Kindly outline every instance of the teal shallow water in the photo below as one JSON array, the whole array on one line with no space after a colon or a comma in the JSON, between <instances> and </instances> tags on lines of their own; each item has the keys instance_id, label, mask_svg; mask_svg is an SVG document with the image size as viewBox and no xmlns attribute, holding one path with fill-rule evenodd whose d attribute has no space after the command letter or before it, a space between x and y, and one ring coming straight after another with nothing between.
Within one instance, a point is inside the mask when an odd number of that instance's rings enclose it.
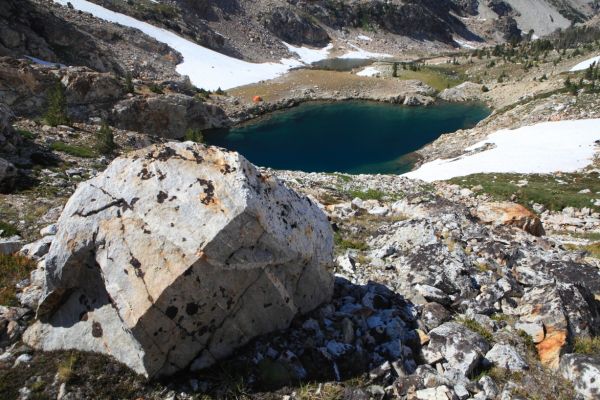
<instances>
[{"instance_id":1,"label":"teal shallow water","mask_svg":"<svg viewBox=\"0 0 600 400\"><path fill-rule=\"evenodd\" d=\"M299 170L311 172L381 173L398 174L410 171L416 159L410 154L436 139L442 134L473 126L489 114L489 110L480 104L439 104L427 107L411 107L369 102L340 102L336 103L306 103L289 110L278 112L258 122L227 130L205 132L206 143L238 151L256 165L282 169Z\"/></svg>"}]
</instances>

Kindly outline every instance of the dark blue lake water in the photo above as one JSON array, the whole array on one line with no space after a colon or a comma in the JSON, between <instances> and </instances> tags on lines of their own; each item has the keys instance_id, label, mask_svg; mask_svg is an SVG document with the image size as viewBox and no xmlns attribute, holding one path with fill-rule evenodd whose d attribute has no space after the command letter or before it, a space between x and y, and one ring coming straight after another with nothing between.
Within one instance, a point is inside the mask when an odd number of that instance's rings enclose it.
<instances>
[{"instance_id":1,"label":"dark blue lake water","mask_svg":"<svg viewBox=\"0 0 600 400\"><path fill-rule=\"evenodd\" d=\"M415 161L414 152L442 134L473 126L491 113L486 107L478 104L442 104L426 107L411 107L369 102L340 102L336 103L305 103L295 108L279 112L253 123L227 130L205 132L206 143L238 151L256 165L282 169L299 170L311 172L379 173L398 174L410 171Z\"/></svg>"}]
</instances>

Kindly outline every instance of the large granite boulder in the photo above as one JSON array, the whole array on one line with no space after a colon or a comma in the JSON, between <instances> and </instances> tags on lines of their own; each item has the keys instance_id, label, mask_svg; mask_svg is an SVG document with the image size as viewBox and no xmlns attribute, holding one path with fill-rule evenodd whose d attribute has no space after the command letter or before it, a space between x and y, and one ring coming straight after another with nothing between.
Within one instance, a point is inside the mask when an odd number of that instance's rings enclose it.
<instances>
[{"instance_id":1,"label":"large granite boulder","mask_svg":"<svg viewBox=\"0 0 600 400\"><path fill-rule=\"evenodd\" d=\"M109 354L138 372L150 377L169 375L185 368L201 369L226 356L256 336L287 327L295 315L308 312L331 298L334 280L328 269L334 261L332 232L325 214L310 200L287 188L276 179L262 173L237 153L186 142L154 146L114 160L102 174L80 185L67 204L58 222L57 234L46 257L43 293L38 308L38 321L25 333L24 342L42 350L76 349Z\"/></svg>"}]
</instances>

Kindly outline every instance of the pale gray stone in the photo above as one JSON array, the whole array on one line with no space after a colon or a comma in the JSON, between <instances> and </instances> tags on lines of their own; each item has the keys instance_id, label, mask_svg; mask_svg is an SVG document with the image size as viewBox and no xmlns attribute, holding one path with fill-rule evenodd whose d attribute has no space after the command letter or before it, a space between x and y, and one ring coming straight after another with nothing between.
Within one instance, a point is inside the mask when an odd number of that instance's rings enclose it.
<instances>
[{"instance_id":1,"label":"pale gray stone","mask_svg":"<svg viewBox=\"0 0 600 400\"><path fill-rule=\"evenodd\" d=\"M261 173L239 154L187 142L153 146L114 160L104 172L80 186L68 202L58 222L58 231L46 259L43 295L38 307L39 320L24 334L24 341L34 347L45 350L74 349L104 353L114 357L139 373L151 377L172 374L191 365L192 369L204 368L225 357L256 336L287 327L297 313L306 313L332 297L333 278L329 270L333 264L333 235L327 218L313 202L287 188L274 178Z\"/></svg>"},{"instance_id":2,"label":"pale gray stone","mask_svg":"<svg viewBox=\"0 0 600 400\"><path fill-rule=\"evenodd\" d=\"M494 345L490 351L484 357L495 366L512 371L524 370L528 369L528 365L521 355L517 351L513 346L498 343Z\"/></svg>"}]
</instances>

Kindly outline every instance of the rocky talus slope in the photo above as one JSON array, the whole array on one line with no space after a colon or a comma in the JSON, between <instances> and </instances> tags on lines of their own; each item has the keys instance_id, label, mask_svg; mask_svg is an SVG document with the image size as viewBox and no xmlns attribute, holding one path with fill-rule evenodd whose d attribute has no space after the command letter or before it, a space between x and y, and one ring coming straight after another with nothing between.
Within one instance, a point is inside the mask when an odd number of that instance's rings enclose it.
<instances>
[{"instance_id":1,"label":"rocky talus slope","mask_svg":"<svg viewBox=\"0 0 600 400\"><path fill-rule=\"evenodd\" d=\"M471 190L443 183L427 184L396 176L356 176L261 170L234 160L217 150L184 143L141 150L114 162L105 172L81 186L62 212L59 222L42 230L42 239L24 247L21 253L35 259L39 266L28 281L19 283L19 296L25 307L5 308L2 314L6 335L1 359L7 369L43 383L42 390L18 379L6 390L20 390L25 398L40 392L63 398L110 397L116 388L102 389L84 377L98 374L99 382L129 383L126 397L193 399L207 393L214 397L279 398L306 398L317 393L333 398L422 399L521 399L537 392L541 398L596 398L599 359L580 354L582 343L592 342L600 330L598 261L584 252L571 250L553 231L597 232L600 228L600 214L596 211L543 212L540 216L512 203L498 203L475 187ZM158 279L162 268L182 271L200 259L199 282L212 282L209 291L225 284L232 288L249 265L275 265L266 254L276 255L290 265L307 258L292 248L306 241L279 242L285 235L263 236L235 252L231 245L250 236L252 221L276 216L273 226L305 236L304 224L314 224L320 219L300 210L316 204L327 214L335 232L336 256L332 299L316 309L293 318L282 302L283 313L262 313L267 293L256 298L251 309L270 317L268 329L290 327L253 340L244 346L225 341L219 345L223 355L238 347L231 357L197 373L180 364L186 336L160 334L147 344L163 345L181 371L175 378L157 386L139 381L108 360L97 370L90 363L95 355L77 355L78 370L65 379L40 369L46 354L19 341L37 303L40 287L47 294L37 314L42 318L25 333L25 342L44 348L76 348L108 353L130 365L129 349L146 350L139 328L172 324L174 332L202 319L200 306L196 315L185 296L205 292L185 289L196 273L182 275L155 295L153 285L146 285L160 313L149 313L136 303L123 307L122 299L150 301L145 295L123 296L123 291L141 280ZM203 247L206 257L184 252L195 247L192 239L212 231L208 224L200 230L184 209L187 194L198 200L196 207L222 221L226 204L237 198L238 173L263 188L276 177L293 190L308 196L310 203L282 187L264 195L272 199L271 207L259 200L247 220L222 229L224 241ZM189 188L170 172L183 170L179 164L189 165L190 180L210 165L231 184L210 189L207 182ZM265 289L276 302L285 299L286 278L280 276L248 287L248 292ZM99 269L106 292L106 303L93 303L88 284L98 279L79 279L80 273L93 274ZM319 290L315 280L300 279L314 293L308 311L326 297L328 282ZM233 252L244 268L221 280L232 259L215 255ZM250 327L241 322L253 312L249 308L235 324L236 337L250 337ZM327 254L327 240L315 239L313 254L319 258ZM107 338L129 331L141 346ZM217 259L228 260L213 278L205 272L207 265L218 265ZM101 320L103 310L121 314L124 319ZM177 244L183 253L182 261L164 246ZM141 312L137 327L118 328ZM140 212L147 225L136 228L135 215ZM132 183L141 180L159 186L154 190ZM147 164L145 168L124 168L124 163ZM219 309L228 310L226 299L214 303ZM173 219L156 213L173 209ZM231 381L240 378L245 382L241 389ZM325 382L302 387L299 382ZM73 340L57 341L62 333ZM159 279L156 288L164 286L166 281ZM130 177L114 181L116 174Z\"/></svg>"}]
</instances>

